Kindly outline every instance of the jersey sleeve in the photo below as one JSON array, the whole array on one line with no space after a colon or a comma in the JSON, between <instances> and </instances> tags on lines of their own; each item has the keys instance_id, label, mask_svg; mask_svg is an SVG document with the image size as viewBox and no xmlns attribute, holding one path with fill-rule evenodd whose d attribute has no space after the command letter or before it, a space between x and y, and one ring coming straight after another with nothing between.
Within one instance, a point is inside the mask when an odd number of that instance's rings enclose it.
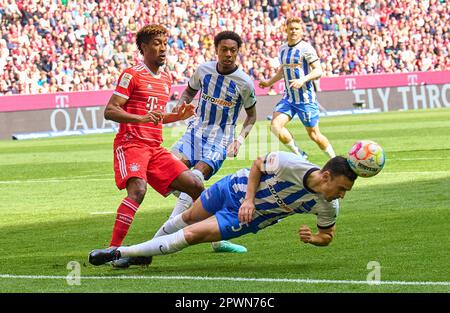
<instances>
[{"instance_id":1,"label":"jersey sleeve","mask_svg":"<svg viewBox=\"0 0 450 313\"><path fill-rule=\"evenodd\" d=\"M310 64L318 60L319 60L316 50L309 44L308 44L305 49L304 54L306 61L307 59L308 64Z\"/></svg>"},{"instance_id":2,"label":"jersey sleeve","mask_svg":"<svg viewBox=\"0 0 450 313\"><path fill-rule=\"evenodd\" d=\"M266 155L266 157L264 161L263 169L266 174L274 174L278 176L281 176L282 174L289 165L290 161L290 154L285 152L271 152Z\"/></svg>"},{"instance_id":3,"label":"jersey sleeve","mask_svg":"<svg viewBox=\"0 0 450 313\"><path fill-rule=\"evenodd\" d=\"M336 223L337 215L338 217L339 207L339 202L338 200L334 200L331 202L327 203L327 205L318 210L317 215L317 227L323 229L331 227Z\"/></svg>"},{"instance_id":4,"label":"jersey sleeve","mask_svg":"<svg viewBox=\"0 0 450 313\"><path fill-rule=\"evenodd\" d=\"M202 66L199 66L191 77L188 82L188 86L192 89L196 90L200 90L201 88L201 77L200 73L201 69Z\"/></svg>"},{"instance_id":5,"label":"jersey sleeve","mask_svg":"<svg viewBox=\"0 0 450 313\"><path fill-rule=\"evenodd\" d=\"M130 99L129 98L133 92L134 89L136 84L136 79L135 74L134 74L130 71L125 70L120 76L117 85L115 89L114 94L126 99Z\"/></svg>"},{"instance_id":6,"label":"jersey sleeve","mask_svg":"<svg viewBox=\"0 0 450 313\"><path fill-rule=\"evenodd\" d=\"M256 104L256 95L254 86L253 81L251 81L251 80L247 82L245 90L243 93L243 104L245 109L248 109L252 107Z\"/></svg>"}]
</instances>

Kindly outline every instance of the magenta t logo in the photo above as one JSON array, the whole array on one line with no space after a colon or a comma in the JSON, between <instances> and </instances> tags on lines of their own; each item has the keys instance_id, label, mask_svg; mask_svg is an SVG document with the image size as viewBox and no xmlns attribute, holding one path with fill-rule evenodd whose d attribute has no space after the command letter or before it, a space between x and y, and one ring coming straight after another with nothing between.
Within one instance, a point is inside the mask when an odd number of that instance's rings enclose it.
<instances>
[{"instance_id":1,"label":"magenta t logo","mask_svg":"<svg viewBox=\"0 0 450 313\"><path fill-rule=\"evenodd\" d=\"M408 81L408 85L417 85L418 76L415 74L411 74L413 75L408 75L407 77Z\"/></svg>"},{"instance_id":2,"label":"magenta t logo","mask_svg":"<svg viewBox=\"0 0 450 313\"><path fill-rule=\"evenodd\" d=\"M347 90L351 90L356 88L356 79L354 78L346 78L345 81L345 89Z\"/></svg>"},{"instance_id":3,"label":"magenta t logo","mask_svg":"<svg viewBox=\"0 0 450 313\"><path fill-rule=\"evenodd\" d=\"M68 108L69 106L69 96L67 95L56 95L55 98L56 108Z\"/></svg>"}]
</instances>

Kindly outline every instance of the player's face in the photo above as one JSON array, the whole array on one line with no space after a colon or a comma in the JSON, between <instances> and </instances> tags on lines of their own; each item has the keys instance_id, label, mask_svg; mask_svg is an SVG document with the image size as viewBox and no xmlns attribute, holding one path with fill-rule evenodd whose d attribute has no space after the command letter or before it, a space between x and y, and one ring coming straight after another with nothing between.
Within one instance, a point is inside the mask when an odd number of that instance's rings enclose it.
<instances>
[{"instance_id":1,"label":"player's face","mask_svg":"<svg viewBox=\"0 0 450 313\"><path fill-rule=\"evenodd\" d=\"M337 176L333 177L328 171L324 178L325 184L322 194L327 201L330 201L341 198L343 199L347 191L350 191L354 183L353 181L349 180L346 176L342 175Z\"/></svg>"},{"instance_id":2,"label":"player's face","mask_svg":"<svg viewBox=\"0 0 450 313\"><path fill-rule=\"evenodd\" d=\"M166 35L160 33L147 43L142 44L142 48L144 53L144 59L146 64L158 67L158 68L164 64L166 60L167 43L168 39Z\"/></svg>"},{"instance_id":3,"label":"player's face","mask_svg":"<svg viewBox=\"0 0 450 313\"><path fill-rule=\"evenodd\" d=\"M302 31L301 24L297 22L292 22L287 26L287 30L288 44L294 44L298 42L301 39L302 35Z\"/></svg>"},{"instance_id":4,"label":"player's face","mask_svg":"<svg viewBox=\"0 0 450 313\"><path fill-rule=\"evenodd\" d=\"M238 45L236 41L229 39L221 40L218 45L216 49L216 53L218 57L219 70L224 71L233 70L236 66L236 60L239 50Z\"/></svg>"}]
</instances>

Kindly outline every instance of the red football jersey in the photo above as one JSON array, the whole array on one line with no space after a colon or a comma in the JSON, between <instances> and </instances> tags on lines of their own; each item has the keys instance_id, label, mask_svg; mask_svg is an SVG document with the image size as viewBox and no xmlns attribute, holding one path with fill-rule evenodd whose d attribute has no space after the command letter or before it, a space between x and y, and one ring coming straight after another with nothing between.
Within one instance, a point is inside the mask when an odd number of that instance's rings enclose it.
<instances>
[{"instance_id":1,"label":"red football jersey","mask_svg":"<svg viewBox=\"0 0 450 313\"><path fill-rule=\"evenodd\" d=\"M160 111L164 113L167 101L168 103L171 85L171 81L166 71L156 75L143 63L127 69L120 75L114 94L124 98L128 100L122 108L129 113L140 115L144 115L149 111ZM136 138L152 145L159 145L163 142L162 133L162 121L156 125L150 122L148 123L120 123L119 131L117 137L131 136L131 138Z\"/></svg>"}]
</instances>

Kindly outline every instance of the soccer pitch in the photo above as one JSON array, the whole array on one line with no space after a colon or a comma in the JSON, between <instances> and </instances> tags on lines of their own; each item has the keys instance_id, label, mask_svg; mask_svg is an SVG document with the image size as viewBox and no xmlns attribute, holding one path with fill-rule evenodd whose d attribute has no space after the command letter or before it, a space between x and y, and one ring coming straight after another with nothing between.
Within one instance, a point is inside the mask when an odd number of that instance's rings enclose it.
<instances>
[{"instance_id":1,"label":"soccer pitch","mask_svg":"<svg viewBox=\"0 0 450 313\"><path fill-rule=\"evenodd\" d=\"M358 178L352 191L342 200L335 238L329 247L317 247L301 243L296 230L304 223L315 228L315 216L296 215L258 233L232 240L249 248L246 254L214 254L209 244L195 245L176 254L154 257L151 267L132 267L126 270L115 270L108 266L95 267L87 263L87 255L92 249L105 247L109 242L116 209L126 192L116 190L112 166L112 134L23 141L0 141L0 292L242 292L450 292L450 231L450 109L441 109L321 118L321 130L331 141L337 154L344 154L357 139L373 139L385 149L387 161L382 173L372 178ZM124 244L138 243L149 239L169 215L175 202L174 196L163 198L150 188L137 214ZM238 158L227 160L217 175L207 182L207 186L242 167L250 167L253 157L277 146L277 142L268 143L268 121L260 121L255 126L253 137L248 139ZM302 148L309 153L311 162L322 166L327 158L308 137L297 119L288 126ZM181 136L184 128L164 129L165 146L169 147ZM368 278L380 278L380 284L368 284ZM79 264L80 281L75 277L79 268L69 266Z\"/></svg>"}]
</instances>

